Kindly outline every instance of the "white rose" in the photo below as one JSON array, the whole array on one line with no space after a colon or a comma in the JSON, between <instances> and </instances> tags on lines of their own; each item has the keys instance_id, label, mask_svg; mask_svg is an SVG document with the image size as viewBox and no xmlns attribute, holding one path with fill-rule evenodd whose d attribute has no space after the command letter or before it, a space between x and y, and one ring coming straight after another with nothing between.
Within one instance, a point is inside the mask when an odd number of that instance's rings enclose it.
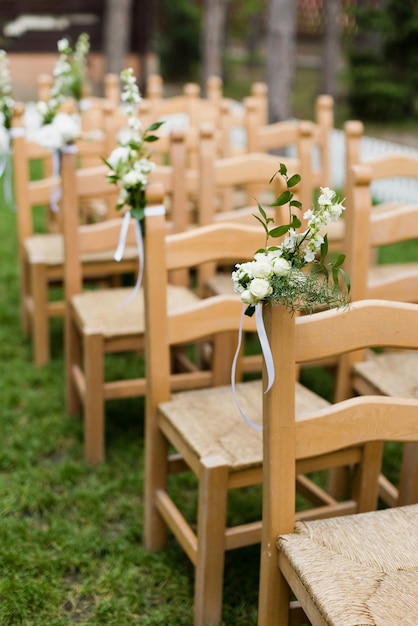
<instances>
[{"instance_id":1,"label":"white rose","mask_svg":"<svg viewBox=\"0 0 418 626\"><path fill-rule=\"evenodd\" d=\"M253 262L253 268L252 266L253 273L254 278L266 278L270 276L272 272L272 264L270 260L266 257L263 259L257 260Z\"/></svg>"},{"instance_id":2,"label":"white rose","mask_svg":"<svg viewBox=\"0 0 418 626\"><path fill-rule=\"evenodd\" d=\"M40 127L36 134L36 139L39 144L43 147L49 150L59 150L62 146L62 138L61 134L58 129L51 124L47 124Z\"/></svg>"},{"instance_id":3,"label":"white rose","mask_svg":"<svg viewBox=\"0 0 418 626\"><path fill-rule=\"evenodd\" d=\"M257 300L261 300L272 293L272 288L268 280L261 278L254 278L249 285L249 289L251 293Z\"/></svg>"},{"instance_id":4,"label":"white rose","mask_svg":"<svg viewBox=\"0 0 418 626\"><path fill-rule=\"evenodd\" d=\"M126 147L116 147L111 153L107 160L112 169L116 169L120 162L126 162L129 158L130 150Z\"/></svg>"},{"instance_id":5,"label":"white rose","mask_svg":"<svg viewBox=\"0 0 418 626\"><path fill-rule=\"evenodd\" d=\"M242 292L240 297L242 302L246 304L251 305L257 304L257 300L250 291L250 290L247 289Z\"/></svg>"},{"instance_id":6,"label":"white rose","mask_svg":"<svg viewBox=\"0 0 418 626\"><path fill-rule=\"evenodd\" d=\"M59 113L53 118L52 124L60 133L62 137L62 142L63 144L74 141L81 133L81 122L79 116L75 115L71 115L64 113Z\"/></svg>"},{"instance_id":7,"label":"white rose","mask_svg":"<svg viewBox=\"0 0 418 626\"><path fill-rule=\"evenodd\" d=\"M278 257L273 260L272 268L274 273L278 276L284 276L289 273L289 272L291 268L291 264L285 259L281 257Z\"/></svg>"},{"instance_id":8,"label":"white rose","mask_svg":"<svg viewBox=\"0 0 418 626\"><path fill-rule=\"evenodd\" d=\"M135 170L132 170L125 174L122 179L122 183L124 187L129 188L136 187L137 185L146 183L146 178L139 172Z\"/></svg>"}]
</instances>

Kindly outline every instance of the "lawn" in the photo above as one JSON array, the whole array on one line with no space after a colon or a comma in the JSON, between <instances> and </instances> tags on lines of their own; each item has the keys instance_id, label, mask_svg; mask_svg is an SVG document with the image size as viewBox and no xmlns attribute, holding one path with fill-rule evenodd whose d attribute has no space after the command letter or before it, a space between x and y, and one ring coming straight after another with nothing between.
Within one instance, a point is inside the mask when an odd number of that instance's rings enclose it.
<instances>
[{"instance_id":1,"label":"lawn","mask_svg":"<svg viewBox=\"0 0 418 626\"><path fill-rule=\"evenodd\" d=\"M143 400L111 402L107 407L107 462L96 468L87 467L83 461L82 428L81 420L67 417L64 404L62 322L57 319L53 326L53 360L46 368L35 370L32 364L30 340L21 334L18 298L19 279L17 263L15 211L0 198L0 534L0 625L5 626L63 626L73 624L89 626L132 626L138 624L150 626L191 626L193 611L193 568L182 550L170 535L165 551L150 553L142 547L143 485ZM226 557L223 618L225 626L250 626L257 621L259 546L229 552ZM247 521L258 517L260 509L260 488L232 494L230 505L230 522ZM193 479L179 475L172 486L188 507L188 515L192 516L196 505ZM327 371L304 373L304 380L329 396L332 389ZM130 369L131 376L142 365L139 360L122 356L107 363L110 373ZM386 464L395 476L399 460L399 448L388 448ZM405 259L405 248L399 246L388 251L383 260ZM407 252L409 258L417 258L415 242Z\"/></svg>"},{"instance_id":2,"label":"lawn","mask_svg":"<svg viewBox=\"0 0 418 626\"><path fill-rule=\"evenodd\" d=\"M111 626L152 625L191 626L193 610L193 568L174 539L169 537L166 550L156 553L146 552L142 546L143 430L143 402L134 400L109 403L107 410L107 462L94 469L87 467L83 460L81 420L67 417L64 406L62 333L62 324L58 319L53 327L53 361L43 369L37 370L32 366L30 341L21 333L18 294L19 281L16 248L16 213L0 199L0 579L0 625L5 626L62 626L72 624ZM226 625L247 626L256 623L259 547L231 552L226 561L224 617ZM237 494L232 506L234 516L247 507L257 516L259 509L259 493ZM175 487L189 502L190 512L195 507L193 485L187 480L179 478ZM120 360L110 368L126 367L127 362ZM138 364L128 361L128 367L135 368Z\"/></svg>"}]
</instances>

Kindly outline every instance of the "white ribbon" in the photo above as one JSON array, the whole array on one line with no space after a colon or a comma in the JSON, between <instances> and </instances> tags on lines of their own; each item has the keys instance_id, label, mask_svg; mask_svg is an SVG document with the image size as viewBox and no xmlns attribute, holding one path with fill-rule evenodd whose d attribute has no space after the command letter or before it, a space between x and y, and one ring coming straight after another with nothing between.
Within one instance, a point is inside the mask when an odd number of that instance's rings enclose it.
<instances>
[{"instance_id":1,"label":"white ribbon","mask_svg":"<svg viewBox=\"0 0 418 626\"><path fill-rule=\"evenodd\" d=\"M73 154L77 153L77 146L74 144L66 144L59 149L52 152L52 160L53 166L52 177L59 177L60 173L60 152L67 154ZM59 211L58 203L61 198L62 194L62 188L60 184L59 185L51 189L50 202L50 207L53 212L56 213Z\"/></svg>"},{"instance_id":2,"label":"white ribbon","mask_svg":"<svg viewBox=\"0 0 418 626\"><path fill-rule=\"evenodd\" d=\"M58 204L62 194L62 189L60 183L58 186L54 186L51 190L50 199L50 207L53 212L56 213L60 210ZM60 174L60 151L55 149L52 153L52 176L57 178Z\"/></svg>"},{"instance_id":3,"label":"white ribbon","mask_svg":"<svg viewBox=\"0 0 418 626\"><path fill-rule=\"evenodd\" d=\"M25 128L22 126L18 126L20 127L13 127L9 129L9 135L11 139L20 137L25 136L26 132L25 133Z\"/></svg>"},{"instance_id":4,"label":"white ribbon","mask_svg":"<svg viewBox=\"0 0 418 626\"><path fill-rule=\"evenodd\" d=\"M3 188L4 198L7 205L14 208L13 201L13 189L12 180L13 176L12 159L12 147L11 140L16 137L20 137L25 136L25 127L13 127L8 129L8 133L10 142L8 151L5 152L0 155L0 179L3 178Z\"/></svg>"},{"instance_id":5,"label":"white ribbon","mask_svg":"<svg viewBox=\"0 0 418 626\"><path fill-rule=\"evenodd\" d=\"M273 357L265 329L262 313L262 306L259 302L255 307L256 323L256 327L266 368L267 376L267 387L263 393L268 393L274 381L275 373ZM231 370L231 384L234 397L239 413L245 422L254 429L259 431L263 430L263 426L255 423L247 416L240 405L236 389L236 370L237 362L241 348L243 332L243 326L245 311L248 305L244 305L242 310L238 335L238 345L234 357Z\"/></svg>"},{"instance_id":6,"label":"white ribbon","mask_svg":"<svg viewBox=\"0 0 418 626\"><path fill-rule=\"evenodd\" d=\"M142 233L140 226L136 218L134 223L138 254L139 268L136 283L130 295L122 302L120 306L124 306L133 300L139 291L142 283L144 260L144 253ZM114 259L119 262L123 257L126 245L126 240L131 217L131 213L128 210L123 217L122 222L118 245L114 255ZM156 205L144 209L144 216L148 216L165 215L165 209L164 205Z\"/></svg>"}]
</instances>

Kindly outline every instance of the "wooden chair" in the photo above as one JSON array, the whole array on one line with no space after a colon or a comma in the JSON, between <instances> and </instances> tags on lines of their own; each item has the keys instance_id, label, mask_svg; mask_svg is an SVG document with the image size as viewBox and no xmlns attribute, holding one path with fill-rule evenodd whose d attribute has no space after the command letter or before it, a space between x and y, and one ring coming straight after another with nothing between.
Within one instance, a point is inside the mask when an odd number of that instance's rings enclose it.
<instances>
[{"instance_id":1,"label":"wooden chair","mask_svg":"<svg viewBox=\"0 0 418 626\"><path fill-rule=\"evenodd\" d=\"M121 352L142 352L145 328L143 309L143 293L141 288L136 294L133 286L83 291L81 259L93 255L106 255L106 251L111 250L113 255L118 244L122 216L95 224L79 225L74 208L80 199L114 193L114 187L104 178L108 168L104 165L94 168L76 169L76 154L67 150L61 157L62 199L62 227L64 239L64 275L66 311L65 316L65 358L67 411L71 414L84 413L85 458L88 463L95 464L104 460L105 452L105 404L107 400L143 396L145 392L145 379L107 381L105 377L104 360L106 354ZM186 287L170 285L167 290L170 309L198 299L196 295ZM161 184L149 185L149 204L162 203L164 190ZM137 242L131 221L126 250L133 247L137 250ZM138 254L135 258L135 271L138 272ZM118 265L112 257L108 264Z\"/></svg>"},{"instance_id":2,"label":"wooden chair","mask_svg":"<svg viewBox=\"0 0 418 626\"><path fill-rule=\"evenodd\" d=\"M232 294L209 297L175 312L167 314L166 292L167 276L169 272L219 260L236 261L250 257L263 237L258 226L236 223L214 223L166 236L165 216L153 214L145 217L145 275L146 375L145 502L144 540L146 548L154 550L164 548L167 526L174 534L195 568L195 626L220 624L222 608L222 586L225 551L260 542L260 519L228 527L226 520L227 498L229 490L261 484L262 476L261 432L245 423L236 406L230 384L231 362L227 362L222 351L217 351L221 342L215 342L212 357L212 368L208 373L210 388L170 393L170 345L186 344L237 331L243 304ZM181 470L192 472L198 481L197 522L186 520L181 503L170 490L169 475ZM339 502L325 494L302 474L298 479L298 488L318 505L314 515L344 514L358 510L355 502ZM239 399L245 415L255 423L260 425L262 389L259 380L238 384ZM326 401L298 384L297 403L300 408L326 406ZM358 450L352 448L342 456L345 464L359 459ZM245 316L243 330L254 330L254 319ZM308 463L299 469L304 474L316 469ZM168 450L173 448L180 456L168 457Z\"/></svg>"},{"instance_id":3,"label":"wooden chair","mask_svg":"<svg viewBox=\"0 0 418 626\"><path fill-rule=\"evenodd\" d=\"M418 303L418 262L407 262L379 264L375 262L380 247L418 238L418 206L392 202L379 205L373 205L372 181L394 176L417 178L418 158L414 155L395 154L379 158L362 165L356 165L351 168L347 187L346 236L345 240L346 268L351 280L353 299L378 298ZM336 394L337 399L347 398L354 393L379 393L392 396L401 394L407 397L416 397L415 373L418 366L417 356L411 351L386 350L379 354L371 351L363 351L345 356L340 360ZM408 479L409 491L405 488L401 501L396 489L382 476L380 480L382 497L388 504L418 502L418 485ZM413 477L418 469L418 462L415 445L405 447L404 460L404 476Z\"/></svg>"},{"instance_id":4,"label":"wooden chair","mask_svg":"<svg viewBox=\"0 0 418 626\"><path fill-rule=\"evenodd\" d=\"M50 359L49 319L53 317L62 317L64 313L64 299L51 300L51 289L62 286L64 254L62 235L59 231L58 213L51 210L52 198L58 198L62 183L53 166L51 153L25 137L22 119L23 107L17 106L13 120L12 140L14 185L17 210L17 237L20 272L20 301L22 328L25 335L30 334L32 339L34 364L38 367L45 365ZM85 262L85 278L90 279L115 279L125 273L135 271L137 267L137 256L136 249L128 249L124 262L117 264L112 261L113 251L109 251L107 259L102 256L98 259L90 258ZM104 149L102 142L79 141L79 155L90 157L96 156ZM43 168L42 177L36 180L31 180L31 168L36 161ZM44 207L44 218L34 223L34 207ZM116 205L116 195L113 189L113 195L109 197L105 210ZM85 204L80 210L80 220L86 208Z\"/></svg>"},{"instance_id":5,"label":"wooden chair","mask_svg":"<svg viewBox=\"0 0 418 626\"><path fill-rule=\"evenodd\" d=\"M356 397L317 411L311 406L305 414L295 408L295 364L343 352L378 346L418 349L418 305L387 301L372 300L355 302L347 309L333 310L293 319L281 306L264 306L264 319L278 374L269 393L264 395L263 412L264 433L263 524L258 625L263 626L309 623L314 625L377 624L415 624L418 611L417 581L418 569L416 524L418 517L418 505L361 513L338 519L334 518L295 523L295 479L301 463L320 461L330 454L336 456L353 446L367 454L367 442L418 440L417 418L418 400L377 396ZM362 471L361 463L354 475L355 491L359 495L359 512L373 508L377 499L377 472ZM290 589L303 609L291 617L289 609Z\"/></svg>"},{"instance_id":6,"label":"wooden chair","mask_svg":"<svg viewBox=\"0 0 418 626\"><path fill-rule=\"evenodd\" d=\"M297 120L288 120L280 122L260 124L260 100L253 97L244 99L245 109L245 126L247 138L247 150L251 152L265 152L281 150L292 146L294 152L298 153L299 130ZM312 177L316 187L331 185L331 134L334 128L334 103L332 97L327 95L319 95L315 102L315 120L312 124L313 138L313 143L318 154L317 163L315 165L313 157L310 165L313 170Z\"/></svg>"}]
</instances>

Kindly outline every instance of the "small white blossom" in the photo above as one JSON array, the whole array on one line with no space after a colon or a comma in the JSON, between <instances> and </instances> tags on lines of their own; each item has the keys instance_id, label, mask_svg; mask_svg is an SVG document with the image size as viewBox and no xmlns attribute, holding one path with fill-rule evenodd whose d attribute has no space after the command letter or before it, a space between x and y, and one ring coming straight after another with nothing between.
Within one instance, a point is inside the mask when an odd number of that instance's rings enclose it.
<instances>
[{"instance_id":1,"label":"small white blossom","mask_svg":"<svg viewBox=\"0 0 418 626\"><path fill-rule=\"evenodd\" d=\"M335 191L327 187L320 187L321 194L318 199L318 204L321 205L331 205L335 197Z\"/></svg>"}]
</instances>

